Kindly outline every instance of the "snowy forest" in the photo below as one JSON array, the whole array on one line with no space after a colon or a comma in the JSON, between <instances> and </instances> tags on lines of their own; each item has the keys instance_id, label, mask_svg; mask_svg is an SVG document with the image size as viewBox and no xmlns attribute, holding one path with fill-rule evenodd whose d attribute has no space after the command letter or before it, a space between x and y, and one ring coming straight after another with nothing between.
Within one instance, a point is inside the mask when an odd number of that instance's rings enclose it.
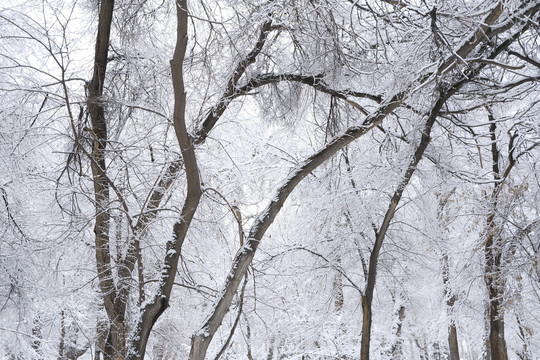
<instances>
[{"instance_id":1,"label":"snowy forest","mask_svg":"<svg viewBox=\"0 0 540 360\"><path fill-rule=\"evenodd\" d=\"M540 359L540 0L1 0L0 17L0 358L9 360L232 359L263 360L474 359Z\"/></svg>"}]
</instances>

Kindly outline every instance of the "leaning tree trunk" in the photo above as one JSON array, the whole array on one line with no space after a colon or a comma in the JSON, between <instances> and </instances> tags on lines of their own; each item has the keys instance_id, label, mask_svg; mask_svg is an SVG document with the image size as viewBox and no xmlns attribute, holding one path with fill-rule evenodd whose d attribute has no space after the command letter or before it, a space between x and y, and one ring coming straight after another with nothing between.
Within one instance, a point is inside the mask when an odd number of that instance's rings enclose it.
<instances>
[{"instance_id":1,"label":"leaning tree trunk","mask_svg":"<svg viewBox=\"0 0 540 360\"><path fill-rule=\"evenodd\" d=\"M437 101L433 107L427 120L424 127L421 140L409 165L393 196L380 228L377 232L375 242L372 250L370 256L367 281L362 299L363 321L362 325L361 348L361 360L369 360L372 322L372 304L375 288L377 269L380 251L388 229L396 211L398 205L405 189L413 175L431 139L430 136L431 130L440 110L446 101L463 83L463 81L456 83L447 93L441 93Z\"/></svg>"}]
</instances>

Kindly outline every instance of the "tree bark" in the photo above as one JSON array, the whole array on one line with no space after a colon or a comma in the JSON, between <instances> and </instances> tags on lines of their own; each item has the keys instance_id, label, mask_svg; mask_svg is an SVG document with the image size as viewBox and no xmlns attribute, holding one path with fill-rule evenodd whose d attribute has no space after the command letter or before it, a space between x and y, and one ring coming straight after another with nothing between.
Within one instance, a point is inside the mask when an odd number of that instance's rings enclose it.
<instances>
[{"instance_id":1,"label":"tree bark","mask_svg":"<svg viewBox=\"0 0 540 360\"><path fill-rule=\"evenodd\" d=\"M105 110L100 98L102 97L106 72L109 43L114 4L114 0L102 0L100 8L94 60L93 76L87 87L88 94L87 104L92 126L91 133L93 140L93 144L91 156L91 164L94 188L94 195L96 211L94 228L96 259L99 283L100 288L104 302L105 309L110 323L108 342L105 347L104 359L121 359L125 350L125 336L124 315L119 312L117 306L117 289L113 279L111 267L109 229L110 231L109 186L106 176L106 150L108 138L107 123L105 116Z\"/></svg>"},{"instance_id":2,"label":"tree bark","mask_svg":"<svg viewBox=\"0 0 540 360\"><path fill-rule=\"evenodd\" d=\"M443 263L443 269L442 273L445 299L446 299L447 312L450 319L450 322L448 326L448 336L449 356L449 360L460 360L459 351L459 346L457 334L457 328L455 322L453 311L454 306L456 297L452 292L449 282L449 271L448 256L449 255L445 254L442 259Z\"/></svg>"},{"instance_id":3,"label":"tree bark","mask_svg":"<svg viewBox=\"0 0 540 360\"><path fill-rule=\"evenodd\" d=\"M489 351L491 360L508 360L504 331L504 314L502 310L502 302L504 294L504 280L501 271L502 249L503 240L500 233L501 229L497 226L496 217L498 198L501 190L502 182L500 163L500 154L497 146L496 127L496 122L490 112L490 127L492 166L493 175L495 183L490 200L491 206L491 212L488 217L486 222L487 228L485 245L484 249L485 253L485 272L484 279L486 284L488 295L488 301L487 312L489 327Z\"/></svg>"},{"instance_id":4,"label":"tree bark","mask_svg":"<svg viewBox=\"0 0 540 360\"><path fill-rule=\"evenodd\" d=\"M187 185L187 192L180 219L173 227L173 239L167 243L166 254L158 289L152 299L143 306L133 334L130 340L130 345L127 360L144 359L147 342L154 324L168 306L169 300L177 270L180 253L191 222L196 211L202 194L200 185L199 170L195 154L194 139L188 134L185 119L186 96L184 88L183 71L183 65L187 44L187 0L176 0L177 26L177 41L171 65L171 70L174 93L174 126L176 135L181 151L186 173Z\"/></svg>"}]
</instances>

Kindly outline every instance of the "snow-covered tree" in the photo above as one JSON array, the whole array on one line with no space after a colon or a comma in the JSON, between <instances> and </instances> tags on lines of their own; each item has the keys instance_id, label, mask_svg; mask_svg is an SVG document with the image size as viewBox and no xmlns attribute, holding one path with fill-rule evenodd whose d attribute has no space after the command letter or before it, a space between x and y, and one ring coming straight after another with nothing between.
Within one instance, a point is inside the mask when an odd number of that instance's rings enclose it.
<instances>
[{"instance_id":1,"label":"snow-covered tree","mask_svg":"<svg viewBox=\"0 0 540 360\"><path fill-rule=\"evenodd\" d=\"M283 359L534 358L538 353L539 214L538 27L540 4L536 1L439 1L265 0L257 1L125 0L33 1L9 0L0 9L1 174L0 261L0 355L7 358L112 359L222 358Z\"/></svg>"}]
</instances>

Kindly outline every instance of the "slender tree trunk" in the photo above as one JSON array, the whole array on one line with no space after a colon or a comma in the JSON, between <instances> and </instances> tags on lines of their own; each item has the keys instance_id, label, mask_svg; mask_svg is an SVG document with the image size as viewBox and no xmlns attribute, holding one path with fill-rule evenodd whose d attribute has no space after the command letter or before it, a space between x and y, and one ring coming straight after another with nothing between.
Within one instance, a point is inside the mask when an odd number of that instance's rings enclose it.
<instances>
[{"instance_id":1,"label":"slender tree trunk","mask_svg":"<svg viewBox=\"0 0 540 360\"><path fill-rule=\"evenodd\" d=\"M448 336L449 356L449 360L460 360L459 351L459 345L458 341L456 324L455 323L454 308L456 297L452 292L449 282L449 272L448 255L444 254L442 261L442 273L443 283L444 289L443 289L446 301L447 311L448 316L450 322L448 326Z\"/></svg>"},{"instance_id":2,"label":"slender tree trunk","mask_svg":"<svg viewBox=\"0 0 540 360\"><path fill-rule=\"evenodd\" d=\"M449 321L448 328L448 338L449 360L459 360L459 347L457 333L457 329L455 321L454 307L456 299L456 295L453 293L450 282L450 274L449 257L446 249L444 249L441 261L444 299L446 303L447 315ZM437 212L437 216L442 235L441 240L445 241L448 231L448 225L449 221L446 207L450 198L456 189L455 188L444 196L439 195L439 204Z\"/></svg>"},{"instance_id":3,"label":"slender tree trunk","mask_svg":"<svg viewBox=\"0 0 540 360\"><path fill-rule=\"evenodd\" d=\"M519 336L522 341L522 350L518 354L519 358L523 360L532 360L532 354L530 350L532 337L532 332L530 328L526 325L528 322L524 313L522 291L523 290L522 283L522 278L520 274L515 279L517 283L516 291L517 289L517 295L515 299L516 306L514 311L516 320L519 330ZM530 225L519 235L525 234L528 227L530 230Z\"/></svg>"},{"instance_id":4,"label":"slender tree trunk","mask_svg":"<svg viewBox=\"0 0 540 360\"><path fill-rule=\"evenodd\" d=\"M485 273L485 279L488 295L488 302L486 315L488 316L489 332L489 343L491 360L508 360L505 338L504 327L504 313L502 310L502 301L504 293L500 270L500 259L501 257L500 250L495 247L495 241L492 236L488 236L488 240L485 247L486 266Z\"/></svg>"},{"instance_id":5,"label":"slender tree trunk","mask_svg":"<svg viewBox=\"0 0 540 360\"><path fill-rule=\"evenodd\" d=\"M335 313L338 315L342 314L343 307L344 303L343 280L342 274L338 271L334 271L333 286L334 308ZM339 255L336 260L336 263L339 268L341 268L341 258Z\"/></svg>"},{"instance_id":6,"label":"slender tree trunk","mask_svg":"<svg viewBox=\"0 0 540 360\"><path fill-rule=\"evenodd\" d=\"M429 360L429 353L427 347L426 341L424 339L422 342L417 338L415 338L414 341L415 344L418 348L420 352L419 357L420 360Z\"/></svg>"},{"instance_id":7,"label":"slender tree trunk","mask_svg":"<svg viewBox=\"0 0 540 360\"><path fill-rule=\"evenodd\" d=\"M504 314L502 310L502 301L504 293L504 286L501 271L501 258L502 256L500 247L502 238L492 233L495 229L493 227L494 216L490 215L488 218L488 228L490 228L491 232L488 236L485 247L485 256L486 260L485 271L485 276L484 276L488 294L488 301L487 312L489 327L489 341L491 360L508 360L505 340L504 329Z\"/></svg>"},{"instance_id":8,"label":"slender tree trunk","mask_svg":"<svg viewBox=\"0 0 540 360\"><path fill-rule=\"evenodd\" d=\"M449 326L448 329L448 333L449 355L449 360L458 360L460 359L459 354L459 346L458 342L457 331L455 323L452 322Z\"/></svg>"},{"instance_id":9,"label":"slender tree trunk","mask_svg":"<svg viewBox=\"0 0 540 360\"><path fill-rule=\"evenodd\" d=\"M392 198L382 224L380 228L377 232L375 242L370 256L367 282L362 299L363 319L361 343L361 360L369 360L372 318L372 304L375 288L379 255L384 240L388 229L395 214L398 205L405 189L413 175L431 139L430 136L431 130L440 110L448 98L452 95L465 83L461 81L457 83L446 92L441 94L431 110L423 130L421 140L409 165Z\"/></svg>"},{"instance_id":10,"label":"slender tree trunk","mask_svg":"<svg viewBox=\"0 0 540 360\"><path fill-rule=\"evenodd\" d=\"M497 224L496 215L498 203L498 197L501 191L502 181L506 176L501 173L500 162L500 154L497 146L496 127L496 122L488 108L490 122L491 148L493 177L495 181L494 187L491 196L491 210L486 222L485 261L485 273L484 278L488 294L488 302L486 315L488 316L489 330L489 351L491 360L508 360L504 331L504 314L502 310L502 302L504 294L504 280L501 271L502 250L503 240L501 237L501 230ZM512 160L505 172L507 176L512 165Z\"/></svg>"},{"instance_id":11,"label":"slender tree trunk","mask_svg":"<svg viewBox=\"0 0 540 360\"><path fill-rule=\"evenodd\" d=\"M449 360L458 360L460 359L459 354L459 346L457 334L457 330L456 326L454 322L452 322L448 327L448 333L449 355Z\"/></svg>"},{"instance_id":12,"label":"slender tree trunk","mask_svg":"<svg viewBox=\"0 0 540 360\"><path fill-rule=\"evenodd\" d=\"M125 351L125 333L124 314L119 311L117 301L117 289L113 279L111 267L109 231L111 218L109 205L110 201L109 192L109 185L106 175L106 150L108 138L107 124L104 107L100 99L103 93L106 70L114 0L102 0L100 9L95 51L93 76L88 85L88 92L87 105L91 120L92 127L89 131L93 139L93 146L91 156L91 164L93 178L96 215L94 230L96 258L99 283L110 325L109 334L104 353L105 359L117 360L122 359Z\"/></svg>"},{"instance_id":13,"label":"slender tree trunk","mask_svg":"<svg viewBox=\"0 0 540 360\"><path fill-rule=\"evenodd\" d=\"M436 360L443 360L443 355L441 351L440 345L438 341L434 341L436 342L432 343L432 347L433 349L431 359Z\"/></svg>"},{"instance_id":14,"label":"slender tree trunk","mask_svg":"<svg viewBox=\"0 0 540 360\"><path fill-rule=\"evenodd\" d=\"M394 331L393 337L395 341L392 345L391 349L392 359L403 359L403 339L401 338L403 325L403 322L405 318L405 308L402 297L399 294L395 299L395 305L397 305L394 316L396 316L396 321L394 325L392 330Z\"/></svg>"},{"instance_id":15,"label":"slender tree trunk","mask_svg":"<svg viewBox=\"0 0 540 360\"><path fill-rule=\"evenodd\" d=\"M491 360L508 360L508 355L506 349L506 343L504 333L504 313L501 311L502 307L501 303L503 295L503 291L500 284L500 273L496 270L500 264L497 260L499 256L495 255L495 259L493 259L493 251L488 249L489 245L486 243L486 261L487 259L485 279L488 290L489 302L487 308L487 312L489 328L489 351Z\"/></svg>"},{"instance_id":16,"label":"slender tree trunk","mask_svg":"<svg viewBox=\"0 0 540 360\"><path fill-rule=\"evenodd\" d=\"M275 336L273 335L270 336L268 347L268 353L266 357L266 360L273 360L274 356L275 340Z\"/></svg>"},{"instance_id":17,"label":"slender tree trunk","mask_svg":"<svg viewBox=\"0 0 540 360\"><path fill-rule=\"evenodd\" d=\"M488 316L489 332L489 351L491 360L508 360L504 331L504 314L502 310L502 301L504 293L504 286L501 271L501 258L502 256L500 247L501 241L500 237L492 233L488 235L485 247L485 255L486 261L484 277L488 294L488 302L486 314ZM488 227L493 230L493 216L488 216Z\"/></svg>"},{"instance_id":18,"label":"slender tree trunk","mask_svg":"<svg viewBox=\"0 0 540 360\"><path fill-rule=\"evenodd\" d=\"M33 338L32 343L32 347L36 355L34 358L35 360L39 360L43 359L43 352L41 347L42 343L42 333L41 320L39 316L35 317L37 318L34 318L32 330L32 334Z\"/></svg>"},{"instance_id":19,"label":"slender tree trunk","mask_svg":"<svg viewBox=\"0 0 540 360\"><path fill-rule=\"evenodd\" d=\"M519 329L519 335L522 341L522 350L520 354L520 359L527 360L533 359L532 358L529 349L530 339L531 341L531 335L529 332L530 330L525 327L522 322L521 317L520 315L516 314L516 319Z\"/></svg>"},{"instance_id":20,"label":"slender tree trunk","mask_svg":"<svg viewBox=\"0 0 540 360\"><path fill-rule=\"evenodd\" d=\"M58 351L59 355L58 360L64 360L65 346L66 331L65 326L65 317L64 310L62 310L60 316L61 314L60 323L60 336L59 347Z\"/></svg>"},{"instance_id":21,"label":"slender tree trunk","mask_svg":"<svg viewBox=\"0 0 540 360\"><path fill-rule=\"evenodd\" d=\"M147 342L154 324L168 307L170 295L173 287L182 246L202 195L200 183L199 170L195 154L193 137L188 134L185 118L186 98L183 76L183 63L187 46L188 35L187 30L187 0L176 0L177 27L176 31L177 41L171 65L171 70L174 93L174 116L173 116L175 132L181 151L186 173L187 185L186 198L181 213L180 219L173 226L173 239L167 243L165 259L158 288L153 298L142 308L131 339L127 359L134 360L144 359Z\"/></svg>"}]
</instances>

